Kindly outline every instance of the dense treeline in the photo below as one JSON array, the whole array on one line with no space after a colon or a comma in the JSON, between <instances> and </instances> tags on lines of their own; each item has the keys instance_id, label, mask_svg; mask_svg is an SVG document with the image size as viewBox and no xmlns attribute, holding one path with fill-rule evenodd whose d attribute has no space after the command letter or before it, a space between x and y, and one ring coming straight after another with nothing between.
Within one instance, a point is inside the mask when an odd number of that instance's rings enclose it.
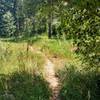
<instances>
[{"instance_id":1,"label":"dense treeline","mask_svg":"<svg viewBox=\"0 0 100 100\"><path fill-rule=\"evenodd\" d=\"M0 16L1 14L0 22L2 23L1 26L1 34L6 34L2 29L5 29L2 26L7 26L2 24L5 24L3 20L5 20L6 19L2 16L8 12L10 12L13 18L10 19L14 26L15 25L17 30L12 33L16 33L16 36L21 35L22 35L22 31L23 32L27 34L34 34L39 33L48 32L48 36L51 37L53 35L58 35L66 32L67 34L69 29L67 22L67 18L72 16L73 17L77 17L73 15L76 11L76 9L81 12L81 14L83 14L85 10L89 12L87 14L94 16L98 16L99 18L99 6L100 4L98 0L94 1L96 0L89 1L89 0L84 1L82 0L79 2L76 1L78 0L59 0L55 1L49 0L36 0L38 1L32 0L4 0L6 1L2 0L0 2ZM29 32L26 32L26 30L28 31L29 29ZM83 13L82 12L82 10L84 10ZM7 24L10 24L8 23L10 22L6 23ZM72 14L69 13L72 12ZM78 11L77 13L79 14ZM9 16L8 14L7 16ZM85 21L85 18L84 19ZM10 28L10 25L9 26ZM8 33L9 35L9 32Z\"/></svg>"},{"instance_id":2,"label":"dense treeline","mask_svg":"<svg viewBox=\"0 0 100 100\"><path fill-rule=\"evenodd\" d=\"M43 11L43 15L42 12L39 10L42 10L43 6L47 5L48 3L46 1L38 0L39 1L32 0L26 1L28 0L1 0L0 3L0 16L1 14L0 19L1 24L0 27L0 32L1 36L14 36L31 35L45 32L46 30L46 21L47 21L46 17ZM4 30L5 30L8 29L7 32L8 30L7 34ZM15 27L15 30L13 30L13 27ZM7 17L6 19L5 17L6 15ZM10 25L8 24L13 23ZM9 21L10 19L10 23ZM6 20L7 19L7 22Z\"/></svg>"}]
</instances>

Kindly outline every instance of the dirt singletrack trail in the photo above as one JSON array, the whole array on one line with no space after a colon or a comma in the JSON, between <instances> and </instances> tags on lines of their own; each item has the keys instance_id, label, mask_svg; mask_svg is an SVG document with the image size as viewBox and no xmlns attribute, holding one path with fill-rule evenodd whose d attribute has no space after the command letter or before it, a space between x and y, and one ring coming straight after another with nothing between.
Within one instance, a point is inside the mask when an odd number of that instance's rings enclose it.
<instances>
[{"instance_id":1,"label":"dirt singletrack trail","mask_svg":"<svg viewBox=\"0 0 100 100\"><path fill-rule=\"evenodd\" d=\"M59 79L56 75L55 69L53 68L55 68L55 64L42 52L40 50L36 50L36 47L35 49L31 46L30 45L30 50L37 53L41 54L45 59L45 63L44 68L45 78L47 82L48 82L50 87L52 91L52 97L51 95L50 100L61 100L59 98L60 84Z\"/></svg>"},{"instance_id":2,"label":"dirt singletrack trail","mask_svg":"<svg viewBox=\"0 0 100 100\"><path fill-rule=\"evenodd\" d=\"M52 90L52 98L51 96L50 100L61 100L59 98L60 84L58 77L56 77L54 68L54 64L48 59L47 59L45 67L46 79L49 84L49 85Z\"/></svg>"}]
</instances>

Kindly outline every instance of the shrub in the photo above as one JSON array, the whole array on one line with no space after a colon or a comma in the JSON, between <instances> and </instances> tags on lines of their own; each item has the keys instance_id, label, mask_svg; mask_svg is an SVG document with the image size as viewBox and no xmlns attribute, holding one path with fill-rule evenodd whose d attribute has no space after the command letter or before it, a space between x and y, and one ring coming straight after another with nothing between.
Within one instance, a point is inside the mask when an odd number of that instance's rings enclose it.
<instances>
[{"instance_id":1,"label":"shrub","mask_svg":"<svg viewBox=\"0 0 100 100\"><path fill-rule=\"evenodd\" d=\"M100 96L100 85L98 84L100 81L100 75L96 75L95 72L91 71L86 72L80 71L77 70L75 66L71 65L70 66L66 66L64 70L60 72L60 76L62 83L62 87L60 93L61 100L99 100Z\"/></svg>"}]
</instances>

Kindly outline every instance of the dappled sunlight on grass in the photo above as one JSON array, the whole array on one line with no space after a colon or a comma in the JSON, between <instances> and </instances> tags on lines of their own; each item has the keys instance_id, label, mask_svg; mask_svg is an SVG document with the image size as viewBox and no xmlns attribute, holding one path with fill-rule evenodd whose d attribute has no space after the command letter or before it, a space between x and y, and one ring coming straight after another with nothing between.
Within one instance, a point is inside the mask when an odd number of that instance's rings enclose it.
<instances>
[{"instance_id":1,"label":"dappled sunlight on grass","mask_svg":"<svg viewBox=\"0 0 100 100\"><path fill-rule=\"evenodd\" d=\"M66 40L66 41L55 39L49 39L45 36L46 37L42 36L40 38L42 39L35 41L37 42L33 42L33 47L38 48L47 55L50 56L58 57L62 58L66 58L71 59L73 58L75 54L71 51L72 47L73 47L72 42L71 40Z\"/></svg>"},{"instance_id":2,"label":"dappled sunlight on grass","mask_svg":"<svg viewBox=\"0 0 100 100\"><path fill-rule=\"evenodd\" d=\"M0 100L34 100L49 100L51 93L51 89L50 91L49 86L48 84L43 77L44 65L45 61L42 55L39 54L34 52L29 49L29 51L27 51L27 43L22 43L4 42L0 42Z\"/></svg>"},{"instance_id":3,"label":"dappled sunlight on grass","mask_svg":"<svg viewBox=\"0 0 100 100\"><path fill-rule=\"evenodd\" d=\"M0 73L2 73L6 74L11 73L17 70L21 69L21 67L25 67L25 69L31 68L31 70L35 69L39 71L41 70L42 72L44 63L45 62L43 57L39 54L37 54L34 52L28 51L28 55L27 52L27 45L26 43L22 43L18 44L17 43L1 42L2 46L1 44L0 51L1 51L0 54L0 64L1 62L0 67Z\"/></svg>"}]
</instances>

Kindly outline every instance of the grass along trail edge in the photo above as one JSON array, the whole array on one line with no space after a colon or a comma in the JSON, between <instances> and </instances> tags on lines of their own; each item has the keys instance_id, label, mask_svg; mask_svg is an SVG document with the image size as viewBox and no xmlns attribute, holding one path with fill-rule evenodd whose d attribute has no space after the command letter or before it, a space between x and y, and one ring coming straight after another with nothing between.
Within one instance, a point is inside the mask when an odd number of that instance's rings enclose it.
<instances>
[{"instance_id":1,"label":"grass along trail edge","mask_svg":"<svg viewBox=\"0 0 100 100\"><path fill-rule=\"evenodd\" d=\"M55 69L55 65L44 53L39 50L38 51L35 47L35 49L31 46L30 45L29 49L34 52L41 54L45 59L46 62L45 63L44 68L45 78L47 82L48 82L50 87L52 91L52 97L51 95L50 100L61 100L59 98L60 84L59 79L60 78L56 77L55 73L56 75Z\"/></svg>"}]
</instances>

